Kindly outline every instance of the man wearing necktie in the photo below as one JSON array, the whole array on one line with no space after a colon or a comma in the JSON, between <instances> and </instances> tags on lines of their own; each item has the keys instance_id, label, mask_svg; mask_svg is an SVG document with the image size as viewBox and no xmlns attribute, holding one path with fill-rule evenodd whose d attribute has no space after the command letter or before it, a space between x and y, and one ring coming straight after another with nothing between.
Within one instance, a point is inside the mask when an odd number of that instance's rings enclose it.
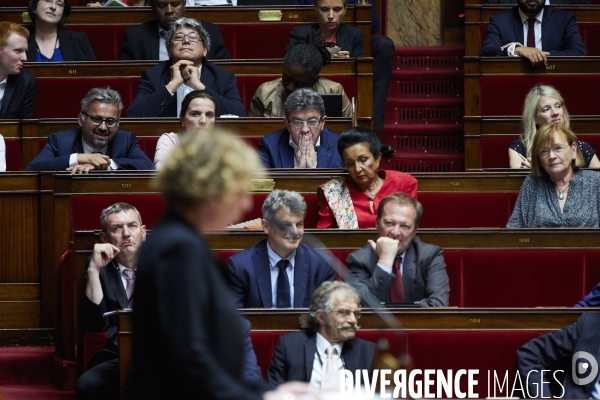
<instances>
[{"instance_id":1,"label":"man wearing necktie","mask_svg":"<svg viewBox=\"0 0 600 400\"><path fill-rule=\"evenodd\" d=\"M545 5L545 0L517 0L518 5L509 10L503 11L491 16L489 25L479 53L481 57L508 56L522 57L529 60L533 66L547 65L547 56L585 56L587 52L577 27L574 14L569 12Z\"/></svg>"},{"instance_id":2,"label":"man wearing necktie","mask_svg":"<svg viewBox=\"0 0 600 400\"><path fill-rule=\"evenodd\" d=\"M341 385L340 371L372 370L375 348L375 344L355 337L355 332L359 329L358 322L360 315L360 297L354 288L343 282L324 282L313 294L310 305L309 324L311 328L287 334L280 337L268 371L268 383L273 387L292 380L307 382L313 387L339 394Z\"/></svg>"},{"instance_id":3,"label":"man wearing necktie","mask_svg":"<svg viewBox=\"0 0 600 400\"><path fill-rule=\"evenodd\" d=\"M524 396L533 398L552 397L570 399L584 398L596 399L600 398L599 366L600 354L600 313L594 312L584 312L575 323L532 340L520 348L517 352L518 371L524 385ZM559 376L554 374L556 370L564 370L564 380L560 382L561 386L555 384ZM559 390L555 393L551 393L551 386L555 386Z\"/></svg>"},{"instance_id":4,"label":"man wearing necktie","mask_svg":"<svg viewBox=\"0 0 600 400\"><path fill-rule=\"evenodd\" d=\"M331 259L302 242L306 209L306 204L302 196L297 192L282 190L274 190L266 199L262 208L263 217L261 224L268 238L230 257L228 263L228 274L231 288L238 308L272 308L309 307L311 294L325 281L334 280L334 271L330 265Z\"/></svg>"},{"instance_id":5,"label":"man wearing necktie","mask_svg":"<svg viewBox=\"0 0 600 400\"><path fill-rule=\"evenodd\" d=\"M349 255L347 261L353 284L367 304L394 303L416 304L424 307L437 306L448 306L450 288L444 258L440 247L424 243L415 235L423 212L421 203L404 193L397 193L383 199L380 203L376 223L378 235L377 241L369 240L367 245Z\"/></svg>"},{"instance_id":6,"label":"man wearing necktie","mask_svg":"<svg viewBox=\"0 0 600 400\"><path fill-rule=\"evenodd\" d=\"M81 376L76 385L77 399L119 398L119 376L118 343L118 316L102 317L105 312L128 308L133 305L133 293L135 282L136 251L146 237L146 227L142 223L141 216L136 208L126 203L116 203L103 210L100 218L102 230L99 235L102 242L95 245L84 274L85 286L85 295L83 299L81 314L82 327L85 332L107 331L107 348L93 357L88 364L88 371Z\"/></svg>"}]
</instances>

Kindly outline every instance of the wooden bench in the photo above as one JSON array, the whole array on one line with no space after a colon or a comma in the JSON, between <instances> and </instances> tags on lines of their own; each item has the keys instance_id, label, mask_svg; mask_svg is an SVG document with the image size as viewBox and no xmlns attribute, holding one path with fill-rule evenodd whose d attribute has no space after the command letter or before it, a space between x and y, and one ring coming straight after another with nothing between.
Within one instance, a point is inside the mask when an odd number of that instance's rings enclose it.
<instances>
[{"instance_id":1,"label":"wooden bench","mask_svg":"<svg viewBox=\"0 0 600 400\"><path fill-rule=\"evenodd\" d=\"M35 114L37 118L68 118L78 116L80 109L80 101L91 87L110 86L121 94L125 111L129 107L135 95L142 72L155 65L155 61L149 62L96 62L74 63L27 63L27 70L38 78L37 102ZM323 69L321 76L334 80L342 84L349 98L355 97L357 102L356 115L359 126L371 127L373 109L372 94L372 58L357 58L346 60L335 60ZM238 86L242 100L249 112L251 100L258 87L263 83L281 76L283 69L282 60L219 60L214 63L236 75ZM63 97L60 102L56 102L56 95L68 87L70 93L68 97Z\"/></svg>"},{"instance_id":2,"label":"wooden bench","mask_svg":"<svg viewBox=\"0 0 600 400\"><path fill-rule=\"evenodd\" d=\"M281 58L288 43L290 31L297 25L310 24L317 21L313 6L284 6L240 7L212 6L210 7L188 7L184 16L218 24L225 43L233 59L242 59ZM65 29L86 32L97 59L104 61L117 60L124 38L124 32L128 28L156 18L150 8L94 8L78 7L72 9ZM362 30L365 41L365 55L370 55L371 43L371 4L348 5L343 21ZM3 20L25 24L32 22L25 8L2 8ZM264 47L264 38L269 38L269 45Z\"/></svg>"}]
</instances>

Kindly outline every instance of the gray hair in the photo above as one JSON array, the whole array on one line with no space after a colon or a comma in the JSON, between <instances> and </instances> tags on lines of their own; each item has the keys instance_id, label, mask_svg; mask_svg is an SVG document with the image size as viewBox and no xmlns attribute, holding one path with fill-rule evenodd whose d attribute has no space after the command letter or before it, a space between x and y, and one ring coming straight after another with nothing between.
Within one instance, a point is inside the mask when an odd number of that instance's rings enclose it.
<instances>
[{"instance_id":1,"label":"gray hair","mask_svg":"<svg viewBox=\"0 0 600 400\"><path fill-rule=\"evenodd\" d=\"M306 203L302 195L293 191L275 189L270 194L265 201L262 207L263 218L270 222L274 221L277 213L282 207L288 209L292 214L305 216L306 210Z\"/></svg>"},{"instance_id":2,"label":"gray hair","mask_svg":"<svg viewBox=\"0 0 600 400\"><path fill-rule=\"evenodd\" d=\"M320 326L319 322L316 316L317 311L321 310L325 316L325 320L329 321L329 314L333 311L334 305L334 296L337 292L341 293L344 299L355 300L358 305L361 301L360 296L356 290L348 283L339 281L327 281L322 283L320 287L316 289L312 296L309 311L308 323L313 330L317 331Z\"/></svg>"},{"instance_id":3,"label":"gray hair","mask_svg":"<svg viewBox=\"0 0 600 400\"><path fill-rule=\"evenodd\" d=\"M90 105L93 101L100 101L101 103L112 104L116 105L118 108L118 114L117 118L119 120L123 106L120 94L115 90L110 89L110 87L105 88L91 88L81 102L81 113L87 113ZM82 118L86 118L83 115Z\"/></svg>"},{"instance_id":4,"label":"gray hair","mask_svg":"<svg viewBox=\"0 0 600 400\"><path fill-rule=\"evenodd\" d=\"M171 46L173 37L179 27L188 27L193 29L200 35L200 40L207 51L210 51L211 42L210 41L210 36L199 21L193 18L181 17L174 22L166 33L165 42L168 49Z\"/></svg>"},{"instance_id":5,"label":"gray hair","mask_svg":"<svg viewBox=\"0 0 600 400\"><path fill-rule=\"evenodd\" d=\"M137 209L133 206L129 204L124 202L119 202L121 203L116 203L102 210L100 219L102 230L105 234L108 227L108 222L107 220L110 215L128 211L133 210L137 214L139 221L140 225L142 225L142 220L141 215Z\"/></svg>"},{"instance_id":6,"label":"gray hair","mask_svg":"<svg viewBox=\"0 0 600 400\"><path fill-rule=\"evenodd\" d=\"M312 110L319 111L322 118L325 114L325 106L322 97L310 88L299 88L290 94L284 104L286 118L289 118L291 113L297 111Z\"/></svg>"}]
</instances>

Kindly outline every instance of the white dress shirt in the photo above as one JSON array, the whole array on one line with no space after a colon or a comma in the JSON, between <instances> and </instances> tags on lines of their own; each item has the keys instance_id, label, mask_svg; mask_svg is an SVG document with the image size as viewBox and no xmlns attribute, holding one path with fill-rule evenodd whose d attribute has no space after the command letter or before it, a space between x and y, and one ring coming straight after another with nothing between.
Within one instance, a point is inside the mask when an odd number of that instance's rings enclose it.
<instances>
[{"instance_id":1,"label":"white dress shirt","mask_svg":"<svg viewBox=\"0 0 600 400\"><path fill-rule=\"evenodd\" d=\"M331 345L320 333L316 333L316 349L313 364L312 372L309 385L321 389L321 385L323 364L328 356L326 350ZM339 344L333 345L337 352L333 357L339 369L341 370L345 369L345 365L341 356L343 347L343 343Z\"/></svg>"},{"instance_id":2,"label":"white dress shirt","mask_svg":"<svg viewBox=\"0 0 600 400\"><path fill-rule=\"evenodd\" d=\"M88 145L82 137L83 154L91 154L95 152L99 152L105 155L108 149L108 145L99 150L95 149ZM72 167L79 164L77 158L78 153L71 153L69 160L69 166ZM115 170L119 169L119 164L111 158L111 162L107 170Z\"/></svg>"},{"instance_id":3,"label":"white dress shirt","mask_svg":"<svg viewBox=\"0 0 600 400\"><path fill-rule=\"evenodd\" d=\"M543 8L538 15L534 18L536 19L534 27L535 33L536 48L542 50L542 22L544 10ZM529 17L519 10L519 15L522 21L523 25L524 42L523 45L527 45L526 41L528 36L529 27L528 22ZM507 53L509 56L513 56L520 57L514 54L514 51L517 45L513 44L507 49Z\"/></svg>"},{"instance_id":4,"label":"white dress shirt","mask_svg":"<svg viewBox=\"0 0 600 400\"><path fill-rule=\"evenodd\" d=\"M272 250L267 241L267 250L269 259L270 267L271 284L272 294L272 300L273 308L276 308L277 300L277 279L279 275L279 269L276 264L283 258L278 255ZM290 289L290 293L291 307L294 308L294 273L295 259L296 251L295 250L286 258L289 263L286 272L288 276Z\"/></svg>"},{"instance_id":5,"label":"white dress shirt","mask_svg":"<svg viewBox=\"0 0 600 400\"><path fill-rule=\"evenodd\" d=\"M0 172L2 172L6 171L6 153L5 142L3 137L0 133Z\"/></svg>"},{"instance_id":6,"label":"white dress shirt","mask_svg":"<svg viewBox=\"0 0 600 400\"><path fill-rule=\"evenodd\" d=\"M2 107L2 101L4 97L6 85L7 83L7 76L4 80L0 81L0 110Z\"/></svg>"}]
</instances>

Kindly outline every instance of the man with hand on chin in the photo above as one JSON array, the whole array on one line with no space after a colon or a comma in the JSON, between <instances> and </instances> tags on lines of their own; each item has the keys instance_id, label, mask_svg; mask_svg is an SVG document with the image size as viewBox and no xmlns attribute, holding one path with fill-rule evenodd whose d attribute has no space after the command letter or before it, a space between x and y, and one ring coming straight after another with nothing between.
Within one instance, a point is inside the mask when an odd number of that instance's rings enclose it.
<instances>
[{"instance_id":1,"label":"man with hand on chin","mask_svg":"<svg viewBox=\"0 0 600 400\"><path fill-rule=\"evenodd\" d=\"M521 57L529 60L533 66L546 65L548 56L586 56L586 49L579 32L573 13L547 6L545 0L517 0L518 5L509 10L503 11L491 16L489 25L479 53L481 57L508 56Z\"/></svg>"},{"instance_id":2,"label":"man with hand on chin","mask_svg":"<svg viewBox=\"0 0 600 400\"><path fill-rule=\"evenodd\" d=\"M116 91L109 88L92 88L81 102L82 106L78 120L80 127L56 133L49 135L47 143L35 159L26 167L26 171L69 171L73 174L86 174L94 170L115 170L120 169L143 170L155 170L154 163L141 151L134 133L118 129L122 103L120 94Z\"/></svg>"},{"instance_id":3,"label":"man with hand on chin","mask_svg":"<svg viewBox=\"0 0 600 400\"><path fill-rule=\"evenodd\" d=\"M175 117L180 115L182 101L187 94L194 90L204 90L215 98L219 106L220 115L231 114L243 117L246 116L244 105L241 100L235 75L206 60L206 56L210 45L210 37L199 21L189 18L179 18L171 26L166 36L166 45L170 60L164 61L153 67L143 72L140 83L133 101L127 112L127 117Z\"/></svg>"},{"instance_id":4,"label":"man with hand on chin","mask_svg":"<svg viewBox=\"0 0 600 400\"><path fill-rule=\"evenodd\" d=\"M286 128L277 131L264 136L259 143L259 154L265 168L343 168L343 163L337 150L338 134L324 127L327 118L322 97L310 88L300 88L291 93L284 103L285 115L284 121Z\"/></svg>"},{"instance_id":5,"label":"man with hand on chin","mask_svg":"<svg viewBox=\"0 0 600 400\"><path fill-rule=\"evenodd\" d=\"M349 255L347 259L347 264L351 274L353 284L369 306L382 302L393 303L417 304L424 307L448 306L449 296L449 283L444 258L440 247L424 243L415 235L423 212L422 204L405 193L396 193L385 198L380 202L376 223L378 237L375 241L369 240L367 245Z\"/></svg>"}]
</instances>

